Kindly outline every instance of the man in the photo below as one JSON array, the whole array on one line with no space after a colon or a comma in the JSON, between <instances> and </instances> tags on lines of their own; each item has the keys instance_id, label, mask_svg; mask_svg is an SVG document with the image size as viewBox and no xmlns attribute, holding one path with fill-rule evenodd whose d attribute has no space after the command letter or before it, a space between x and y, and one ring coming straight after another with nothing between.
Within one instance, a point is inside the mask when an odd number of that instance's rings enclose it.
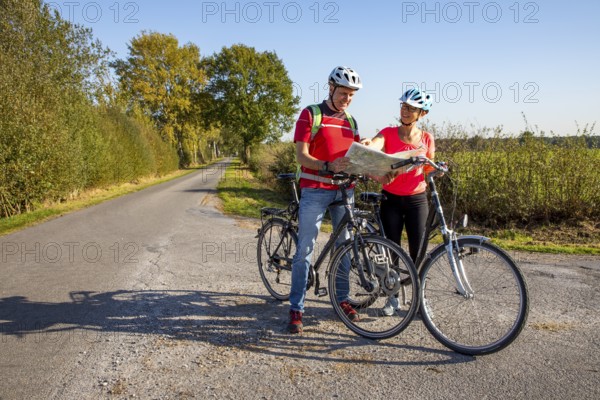
<instances>
[{"instance_id":1,"label":"man","mask_svg":"<svg viewBox=\"0 0 600 400\"><path fill-rule=\"evenodd\" d=\"M329 76L329 98L320 104L305 108L301 113L296 125L294 140L296 145L296 158L301 166L300 184L301 194L299 213L299 226L297 251L293 259L290 299L290 319L287 330L291 333L302 333L302 318L310 265L316 240L325 211L329 209L334 227L338 225L344 214L344 206L328 207L333 202L342 198L337 186L331 183L331 175L322 174L328 172L342 172L348 165L349 161L344 155L353 142L360 140L354 119L346 111L350 104L356 91L363 87L358 74L350 68L339 66L334 69ZM339 299L342 308L351 320L358 319L358 314L345 299ZM312 129L315 118L322 118L318 129ZM337 241L336 246L349 237L346 231L346 238L342 237ZM348 189L349 196L353 201L353 189Z\"/></svg>"}]
</instances>

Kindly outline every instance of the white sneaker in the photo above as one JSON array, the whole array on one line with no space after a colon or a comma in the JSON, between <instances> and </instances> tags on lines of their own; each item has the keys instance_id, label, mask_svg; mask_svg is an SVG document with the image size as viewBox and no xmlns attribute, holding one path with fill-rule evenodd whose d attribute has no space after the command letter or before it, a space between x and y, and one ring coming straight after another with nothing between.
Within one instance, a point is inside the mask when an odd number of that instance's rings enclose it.
<instances>
[{"instance_id":1,"label":"white sneaker","mask_svg":"<svg viewBox=\"0 0 600 400\"><path fill-rule=\"evenodd\" d=\"M393 296L390 296L386 302L385 306L382 309L382 313L386 316L392 316L395 312L400 310L401 308L397 297Z\"/></svg>"}]
</instances>

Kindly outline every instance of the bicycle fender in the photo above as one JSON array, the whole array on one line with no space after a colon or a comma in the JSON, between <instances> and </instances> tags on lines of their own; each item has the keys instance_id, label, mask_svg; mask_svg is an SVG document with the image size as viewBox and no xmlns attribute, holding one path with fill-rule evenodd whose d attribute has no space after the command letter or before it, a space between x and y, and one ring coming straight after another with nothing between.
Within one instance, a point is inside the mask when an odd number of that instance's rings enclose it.
<instances>
[{"instance_id":1,"label":"bicycle fender","mask_svg":"<svg viewBox=\"0 0 600 400\"><path fill-rule=\"evenodd\" d=\"M491 240L490 238L482 236L476 235L465 235L463 236L458 236L457 239L459 241L461 240L477 242L480 244L486 242L490 242ZM440 248L445 248L445 243L441 243L437 245L432 249L426 253L424 259L423 258L422 265L426 260L430 259L432 254L436 253L439 249Z\"/></svg>"},{"instance_id":2,"label":"bicycle fender","mask_svg":"<svg viewBox=\"0 0 600 400\"><path fill-rule=\"evenodd\" d=\"M480 243L488 242L492 240L488 237L476 235L463 235L465 236L460 236L456 239L461 240L461 239L470 240L474 240L479 242Z\"/></svg>"}]
</instances>

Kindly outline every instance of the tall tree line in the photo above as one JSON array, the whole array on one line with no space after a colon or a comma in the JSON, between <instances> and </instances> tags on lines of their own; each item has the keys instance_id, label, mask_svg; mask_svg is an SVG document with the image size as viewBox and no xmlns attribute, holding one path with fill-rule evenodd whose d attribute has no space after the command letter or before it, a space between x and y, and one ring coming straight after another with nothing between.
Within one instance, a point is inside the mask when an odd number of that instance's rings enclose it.
<instances>
[{"instance_id":1,"label":"tall tree line","mask_svg":"<svg viewBox=\"0 0 600 400\"><path fill-rule=\"evenodd\" d=\"M30 210L46 200L65 199L86 188L135 180L143 175L163 174L178 168L209 161L223 151L247 155L252 145L268 139L276 139L290 126L298 101L292 94L292 85L282 62L274 53L257 51L244 45L236 45L203 59L198 46L191 43L180 45L173 35L144 31L130 41L128 58L119 60L95 38L90 30L64 20L40 0L0 0L0 218Z\"/></svg>"}]
</instances>

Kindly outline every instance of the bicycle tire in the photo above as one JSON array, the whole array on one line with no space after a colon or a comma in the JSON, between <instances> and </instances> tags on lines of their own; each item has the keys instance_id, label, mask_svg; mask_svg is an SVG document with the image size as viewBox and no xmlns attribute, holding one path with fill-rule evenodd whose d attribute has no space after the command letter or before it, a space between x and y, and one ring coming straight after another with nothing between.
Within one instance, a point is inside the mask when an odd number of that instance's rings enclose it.
<instances>
[{"instance_id":1,"label":"bicycle tire","mask_svg":"<svg viewBox=\"0 0 600 400\"><path fill-rule=\"evenodd\" d=\"M365 265L361 260L355 260L353 254L353 241L348 241L337 250L330 264L328 283L330 298L336 313L345 325L355 333L366 338L378 340L394 336L406 329L414 317L418 309L419 293L419 281L417 272L410 258L402 248L390 240L376 235L363 235L364 249L378 272L376 273L379 286L374 292L368 293L360 284L358 268ZM384 315L383 309L390 297L402 292L406 295L400 310L394 310L390 316ZM351 321L342 308L339 300L346 297L343 292L349 289L348 300L352 305L361 304L355 308L358 314L358 320ZM345 257L349 261L349 271L345 272L342 261ZM384 273L386 267L390 267L394 271L386 277ZM388 290L383 288L386 281ZM362 252L359 258L363 257Z\"/></svg>"},{"instance_id":2,"label":"bicycle tire","mask_svg":"<svg viewBox=\"0 0 600 400\"><path fill-rule=\"evenodd\" d=\"M432 335L443 345L459 353L469 355L480 355L493 353L502 350L516 339L525 325L529 306L527 286L522 274L513 259L500 248L490 243L471 238L458 238L458 244L466 276L473 291L473 297L469 299L461 295L456 288L456 281L452 273L445 248L441 246L434 250L421 272L421 313L424 324Z\"/></svg>"},{"instance_id":3,"label":"bicycle tire","mask_svg":"<svg viewBox=\"0 0 600 400\"><path fill-rule=\"evenodd\" d=\"M287 225L287 221L277 218L273 218L264 224L259 235L257 246L257 262L261 278L265 286L271 295L276 299L282 301L289 299L291 286L292 270L292 266L291 261L296 251L298 241L296 232ZM282 242L275 254L273 254L280 241Z\"/></svg>"}]
</instances>

